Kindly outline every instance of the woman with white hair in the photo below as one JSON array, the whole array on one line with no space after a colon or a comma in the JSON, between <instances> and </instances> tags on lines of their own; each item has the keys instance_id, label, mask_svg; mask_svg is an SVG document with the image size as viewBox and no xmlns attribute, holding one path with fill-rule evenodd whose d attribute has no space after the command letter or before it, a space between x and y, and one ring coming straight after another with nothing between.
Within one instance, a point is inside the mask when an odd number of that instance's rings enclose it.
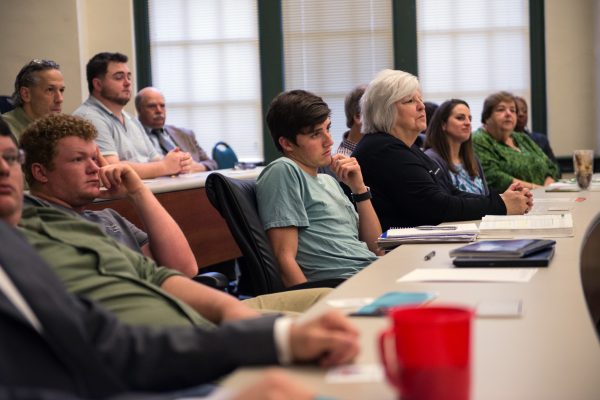
<instances>
[{"instance_id":1,"label":"woman with white hair","mask_svg":"<svg viewBox=\"0 0 600 400\"><path fill-rule=\"evenodd\" d=\"M530 192L519 184L513 184L502 196L493 191L488 195L479 195L463 192L455 188L432 160L414 144L418 134L426 128L425 108L421 96L420 86L416 77L407 72L383 69L369 84L361 100L361 106L364 137L353 154L360 164L365 184L369 186L373 197L372 201L384 230L396 226L402 227L424 225L435 225L442 222L480 219L487 214L524 214L532 207L532 197Z\"/></svg>"}]
</instances>

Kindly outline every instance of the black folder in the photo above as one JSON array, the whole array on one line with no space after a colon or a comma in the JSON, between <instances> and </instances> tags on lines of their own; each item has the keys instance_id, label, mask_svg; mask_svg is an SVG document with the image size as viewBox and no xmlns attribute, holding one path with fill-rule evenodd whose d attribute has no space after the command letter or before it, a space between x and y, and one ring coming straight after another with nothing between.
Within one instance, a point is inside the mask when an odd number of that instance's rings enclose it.
<instances>
[{"instance_id":1,"label":"black folder","mask_svg":"<svg viewBox=\"0 0 600 400\"><path fill-rule=\"evenodd\" d=\"M504 257L474 258L470 257L456 257L452 263L457 267L536 267L547 267L554 254L555 248L553 246L537 252L523 257L508 258Z\"/></svg>"}]
</instances>

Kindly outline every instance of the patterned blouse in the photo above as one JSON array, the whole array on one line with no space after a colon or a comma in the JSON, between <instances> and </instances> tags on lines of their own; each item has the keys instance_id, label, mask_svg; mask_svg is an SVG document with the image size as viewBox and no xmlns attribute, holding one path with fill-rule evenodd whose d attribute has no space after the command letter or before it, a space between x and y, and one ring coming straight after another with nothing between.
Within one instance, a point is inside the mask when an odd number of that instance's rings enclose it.
<instances>
[{"instance_id":1,"label":"patterned blouse","mask_svg":"<svg viewBox=\"0 0 600 400\"><path fill-rule=\"evenodd\" d=\"M457 171L456 173L449 171L450 180L455 187L462 191L471 193L485 195L485 191L482 178L477 176L473 179L466 170L460 162L459 164L453 164Z\"/></svg>"},{"instance_id":2,"label":"patterned blouse","mask_svg":"<svg viewBox=\"0 0 600 400\"><path fill-rule=\"evenodd\" d=\"M520 151L514 149L496 140L481 127L471 135L475 151L480 160L489 186L501 192L506 190L514 178L540 185L544 184L545 179L549 176L555 179L560 179L560 174L558 168L546 155L536 143L525 134L515 132L511 134L514 142Z\"/></svg>"}]
</instances>

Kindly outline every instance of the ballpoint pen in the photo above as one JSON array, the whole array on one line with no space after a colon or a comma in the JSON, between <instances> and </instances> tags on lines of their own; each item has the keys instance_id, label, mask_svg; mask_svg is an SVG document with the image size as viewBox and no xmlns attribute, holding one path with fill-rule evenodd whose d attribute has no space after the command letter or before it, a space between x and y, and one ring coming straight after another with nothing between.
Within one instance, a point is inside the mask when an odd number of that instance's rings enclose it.
<instances>
[{"instance_id":1,"label":"ballpoint pen","mask_svg":"<svg viewBox=\"0 0 600 400\"><path fill-rule=\"evenodd\" d=\"M445 226L425 225L419 225L421 226L416 226L415 229L422 230L455 230L458 228L455 226L450 226L452 225Z\"/></svg>"}]
</instances>

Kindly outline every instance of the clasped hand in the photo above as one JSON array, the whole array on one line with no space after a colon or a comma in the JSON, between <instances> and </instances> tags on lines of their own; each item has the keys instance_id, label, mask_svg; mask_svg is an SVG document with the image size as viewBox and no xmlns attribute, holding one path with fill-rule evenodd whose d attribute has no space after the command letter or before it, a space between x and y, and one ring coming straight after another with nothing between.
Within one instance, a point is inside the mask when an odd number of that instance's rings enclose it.
<instances>
[{"instance_id":1,"label":"clasped hand","mask_svg":"<svg viewBox=\"0 0 600 400\"><path fill-rule=\"evenodd\" d=\"M510 185L508 189L501 195L506 207L508 215L516 215L528 213L533 208L533 193L528 189L523 186L519 181Z\"/></svg>"},{"instance_id":2,"label":"clasped hand","mask_svg":"<svg viewBox=\"0 0 600 400\"><path fill-rule=\"evenodd\" d=\"M163 161L168 170L167 174L181 174L190 173L192 169L193 160L190 154L182 151L177 147L165 155Z\"/></svg>"}]
</instances>

